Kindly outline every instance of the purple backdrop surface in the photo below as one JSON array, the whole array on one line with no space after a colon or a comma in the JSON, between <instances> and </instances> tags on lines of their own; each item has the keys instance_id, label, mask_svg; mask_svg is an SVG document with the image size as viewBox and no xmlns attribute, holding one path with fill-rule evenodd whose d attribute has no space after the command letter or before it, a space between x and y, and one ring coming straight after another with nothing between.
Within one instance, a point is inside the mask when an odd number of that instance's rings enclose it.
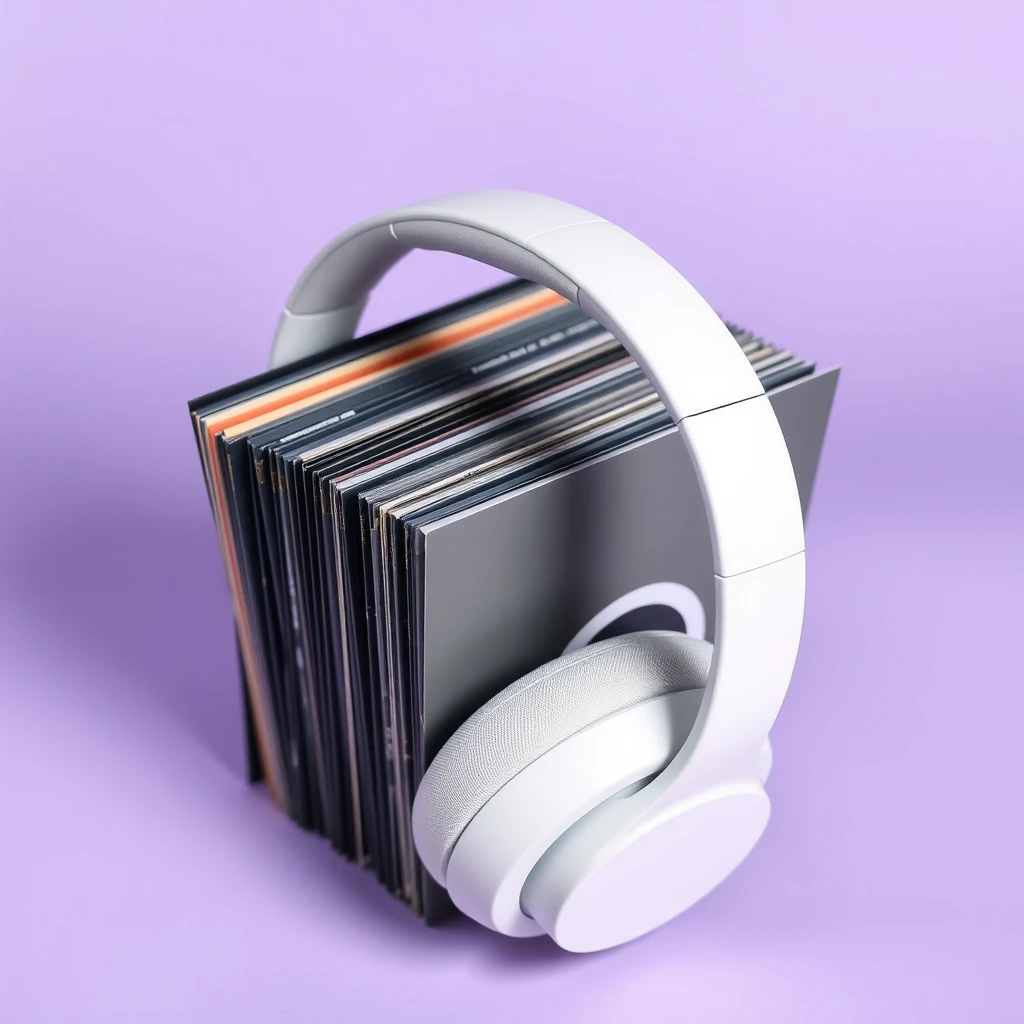
<instances>
[{"instance_id":1,"label":"purple backdrop surface","mask_svg":"<svg viewBox=\"0 0 1024 1024\"><path fill-rule=\"evenodd\" d=\"M0 41L0 294L4 360L0 564L0 763L5 781L0 846L0 1020L13 1021L689 1019L715 1021L1020 1021L1022 805L1022 442L1022 94L1020 5L637 3L406 4L122 2L9 4ZM263 791L243 784L229 606L184 404L189 397L262 368L279 306L305 261L334 231L376 210L445 191L495 184L549 192L598 211L637 233L681 268L721 311L826 364L845 366L809 529L809 605L799 668L775 733L774 820L761 846L726 886L655 935L598 957L564 955L544 940L506 941L461 919L429 932L363 874L278 816ZM449 258L414 257L381 288L371 316L378 325L491 281L493 274Z\"/></svg>"}]
</instances>

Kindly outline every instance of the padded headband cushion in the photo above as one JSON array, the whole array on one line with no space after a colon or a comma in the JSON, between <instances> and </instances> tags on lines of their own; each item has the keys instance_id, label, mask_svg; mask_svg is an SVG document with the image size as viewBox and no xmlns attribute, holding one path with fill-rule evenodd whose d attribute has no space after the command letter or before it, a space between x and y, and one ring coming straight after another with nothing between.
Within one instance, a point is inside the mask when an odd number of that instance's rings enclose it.
<instances>
[{"instance_id":1,"label":"padded headband cushion","mask_svg":"<svg viewBox=\"0 0 1024 1024\"><path fill-rule=\"evenodd\" d=\"M669 693L703 687L707 680L713 647L709 642L669 631L646 631L617 637L569 653L520 678L483 705L450 738L428 769L417 792L413 813L413 828L418 852L432 875L444 879L449 858L461 834L482 806L520 771L561 742L601 720L640 703Z\"/></svg>"}]
</instances>

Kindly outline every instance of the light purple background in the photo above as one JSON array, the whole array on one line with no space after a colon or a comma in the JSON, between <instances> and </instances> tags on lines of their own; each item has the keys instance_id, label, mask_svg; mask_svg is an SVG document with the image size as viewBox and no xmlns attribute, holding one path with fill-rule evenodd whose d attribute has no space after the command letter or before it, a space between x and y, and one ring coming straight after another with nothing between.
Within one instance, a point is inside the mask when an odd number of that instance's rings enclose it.
<instances>
[{"instance_id":1,"label":"light purple background","mask_svg":"<svg viewBox=\"0 0 1024 1024\"><path fill-rule=\"evenodd\" d=\"M176 2L9 3L0 30L0 334L3 340L0 572L0 1020L13 1021L691 1020L705 1022L1020 1021L1022 695L1022 188L1020 4L570 3ZM673 261L722 312L844 373L809 524L809 608L798 671L775 731L774 819L762 844L725 887L659 933L602 956L572 957L544 941L506 941L460 919L429 932L366 876L290 824L243 781L229 604L185 408L186 399L262 369L279 307L305 261L332 233L377 210L446 191L495 184L553 193L621 222ZM376 326L494 280L494 274L442 256L414 257L381 288L370 318Z\"/></svg>"}]
</instances>

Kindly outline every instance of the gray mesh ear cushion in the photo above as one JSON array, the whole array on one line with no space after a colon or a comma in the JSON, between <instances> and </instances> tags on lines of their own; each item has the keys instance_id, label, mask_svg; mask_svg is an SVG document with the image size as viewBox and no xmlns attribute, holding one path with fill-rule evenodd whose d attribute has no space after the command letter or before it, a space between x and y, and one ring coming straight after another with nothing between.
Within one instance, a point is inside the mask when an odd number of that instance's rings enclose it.
<instances>
[{"instance_id":1,"label":"gray mesh ear cushion","mask_svg":"<svg viewBox=\"0 0 1024 1024\"><path fill-rule=\"evenodd\" d=\"M563 740L607 717L652 698L706 685L713 646L707 642L669 631L647 631L615 637L565 655L520 678L483 705L451 737L429 767L418 789L413 809L413 831L418 852L431 875L442 881L455 843L479 809L515 775Z\"/></svg>"}]
</instances>

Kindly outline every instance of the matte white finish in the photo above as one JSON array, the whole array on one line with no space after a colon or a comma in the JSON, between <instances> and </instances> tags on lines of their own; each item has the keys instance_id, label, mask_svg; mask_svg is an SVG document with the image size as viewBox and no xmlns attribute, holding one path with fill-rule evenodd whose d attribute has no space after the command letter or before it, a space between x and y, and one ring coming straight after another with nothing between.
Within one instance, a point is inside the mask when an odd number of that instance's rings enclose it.
<instances>
[{"instance_id":1,"label":"matte white finish","mask_svg":"<svg viewBox=\"0 0 1024 1024\"><path fill-rule=\"evenodd\" d=\"M579 286L579 306L614 334L631 352L676 420L764 393L753 369L712 307L665 261L637 239L616 226L604 221L547 232L529 239L529 247Z\"/></svg>"},{"instance_id":2,"label":"matte white finish","mask_svg":"<svg viewBox=\"0 0 1024 1024\"><path fill-rule=\"evenodd\" d=\"M536 779L547 779L540 831L529 836L530 809L513 793L533 793L531 781L514 779L495 795L461 834L448 867L448 880L460 906L490 926L522 935L523 917L509 909L525 865L588 800L597 805L555 839L526 880L522 905L561 944L573 949L604 948L657 926L719 883L751 849L767 822L770 806L759 781L771 765L767 736L786 692L799 641L804 594L802 513L787 446L755 372L713 310L671 266L631 235L598 217L559 201L523 193L492 191L451 196L367 220L334 240L307 268L288 301L275 341L274 366L351 338L368 293L387 269L413 247L439 249L462 254L546 285L566 296L610 330L637 360L678 424L697 471L711 528L716 572L716 637L706 694L683 746L651 783L628 796L602 798L628 760L636 772L664 748L633 754L604 747L591 784L568 761L556 781L548 769L588 743L580 733L537 760ZM586 730L612 729L611 719Z\"/></svg>"},{"instance_id":3,"label":"matte white finish","mask_svg":"<svg viewBox=\"0 0 1024 1024\"><path fill-rule=\"evenodd\" d=\"M686 626L686 635L704 640L706 629L706 614L701 600L692 589L676 582L664 581L642 586L618 598L599 612L580 629L563 651L567 653L588 645L607 626L626 613L648 605L661 605L672 608L680 614Z\"/></svg>"},{"instance_id":4,"label":"matte white finish","mask_svg":"<svg viewBox=\"0 0 1024 1024\"><path fill-rule=\"evenodd\" d=\"M763 744L759 755L758 768L758 774L762 785L766 784L772 770L774 757L773 750L770 738L766 738Z\"/></svg>"},{"instance_id":5,"label":"matte white finish","mask_svg":"<svg viewBox=\"0 0 1024 1024\"><path fill-rule=\"evenodd\" d=\"M291 350L308 354L330 344L319 330L306 347L294 340L304 317L354 307L363 301L384 272L412 248L444 249L544 283L578 304L611 331L635 357L676 419L764 393L755 373L712 308L668 263L629 233L587 211L553 199L514 191L492 190L451 196L397 210L361 223L331 242L307 268L286 304ZM338 324L345 329L333 342L346 341L355 327L347 311ZM443 225L472 231L443 230Z\"/></svg>"},{"instance_id":6,"label":"matte white finish","mask_svg":"<svg viewBox=\"0 0 1024 1024\"><path fill-rule=\"evenodd\" d=\"M769 801L759 783L728 786L702 792L655 826L631 833L616 845L594 844L585 818L556 841L528 878L522 893L523 908L563 948L581 952L598 950L621 944L662 925L710 892L739 865L759 839L769 819Z\"/></svg>"},{"instance_id":7,"label":"matte white finish","mask_svg":"<svg viewBox=\"0 0 1024 1024\"><path fill-rule=\"evenodd\" d=\"M716 639L705 697L694 729L674 760L644 792L645 806L636 808L641 816L656 816L677 803L687 802L695 793L734 780L759 780L762 749L786 694L798 650L803 610L805 557L802 553L736 577L716 578Z\"/></svg>"},{"instance_id":8,"label":"matte white finish","mask_svg":"<svg viewBox=\"0 0 1024 1024\"><path fill-rule=\"evenodd\" d=\"M279 320L271 362L271 368L287 365L330 346L340 337L347 338L353 335L366 303L364 300L353 305L317 314L296 315L284 309Z\"/></svg>"},{"instance_id":9,"label":"matte white finish","mask_svg":"<svg viewBox=\"0 0 1024 1024\"><path fill-rule=\"evenodd\" d=\"M697 470L710 520L716 575L725 577L741 574L804 550L803 524L798 491L788 450L769 398L763 396L684 419L679 425Z\"/></svg>"},{"instance_id":10,"label":"matte white finish","mask_svg":"<svg viewBox=\"0 0 1024 1024\"><path fill-rule=\"evenodd\" d=\"M476 920L504 934L523 936L541 933L540 927L521 912L520 895L524 882L539 858L566 829L601 802L662 769L686 739L699 710L703 690L685 690L651 700L611 716L567 739L524 769L487 802L463 832L448 862L445 883L456 906Z\"/></svg>"},{"instance_id":11,"label":"matte white finish","mask_svg":"<svg viewBox=\"0 0 1024 1024\"><path fill-rule=\"evenodd\" d=\"M412 811L413 840L424 868L443 885L448 862L462 833L489 800L534 761L577 734L626 709L681 690L704 690L710 670L714 647L706 641L672 631L640 631L608 639L558 657L520 678L483 704L452 735L428 767L417 789Z\"/></svg>"}]
</instances>

